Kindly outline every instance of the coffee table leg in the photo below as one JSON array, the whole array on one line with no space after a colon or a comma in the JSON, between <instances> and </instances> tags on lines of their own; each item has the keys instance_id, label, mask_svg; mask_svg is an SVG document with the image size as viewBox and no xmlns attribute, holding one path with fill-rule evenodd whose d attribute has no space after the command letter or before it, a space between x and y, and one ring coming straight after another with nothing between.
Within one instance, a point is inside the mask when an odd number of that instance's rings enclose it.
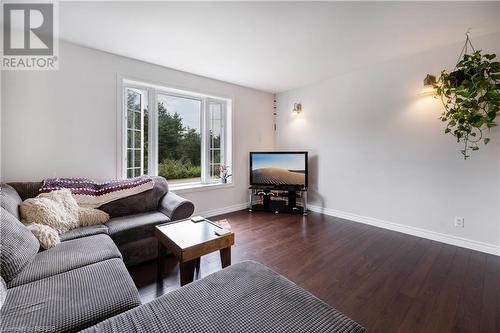
<instances>
[{"instance_id":1,"label":"coffee table leg","mask_svg":"<svg viewBox=\"0 0 500 333\"><path fill-rule=\"evenodd\" d=\"M227 267L231 265L231 248L230 246L226 248L220 250L220 254L222 267L223 268Z\"/></svg>"},{"instance_id":2,"label":"coffee table leg","mask_svg":"<svg viewBox=\"0 0 500 333\"><path fill-rule=\"evenodd\" d=\"M196 270L198 274L200 271L200 269L201 257L200 257L196 259Z\"/></svg>"},{"instance_id":3,"label":"coffee table leg","mask_svg":"<svg viewBox=\"0 0 500 333\"><path fill-rule=\"evenodd\" d=\"M182 263L181 261L180 264L180 285L183 286L193 281L195 267L196 265L196 259Z\"/></svg>"},{"instance_id":4,"label":"coffee table leg","mask_svg":"<svg viewBox=\"0 0 500 333\"><path fill-rule=\"evenodd\" d=\"M157 268L157 279L158 283L164 282L163 281L163 274L165 265L166 255L166 250L161 243L162 242L158 242L158 249Z\"/></svg>"}]
</instances>

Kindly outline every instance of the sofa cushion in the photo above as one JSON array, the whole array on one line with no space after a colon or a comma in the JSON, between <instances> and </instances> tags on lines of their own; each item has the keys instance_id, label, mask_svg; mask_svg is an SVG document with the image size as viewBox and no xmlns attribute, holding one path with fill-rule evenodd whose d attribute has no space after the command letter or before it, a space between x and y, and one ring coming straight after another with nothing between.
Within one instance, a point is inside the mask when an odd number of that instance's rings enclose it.
<instances>
[{"instance_id":1,"label":"sofa cushion","mask_svg":"<svg viewBox=\"0 0 500 333\"><path fill-rule=\"evenodd\" d=\"M365 329L311 294L268 268L255 262L247 261L229 267L160 297L149 303L102 322L84 331L85 333L96 332L212 332L333 332L356 333L365 332Z\"/></svg>"},{"instance_id":2,"label":"sofa cushion","mask_svg":"<svg viewBox=\"0 0 500 333\"><path fill-rule=\"evenodd\" d=\"M105 319L140 305L139 294L121 259L111 259L97 263L13 288L8 289L7 295L4 305L0 310L0 331L5 332L15 331L34 332L48 331L53 332L67 332L79 330L95 324Z\"/></svg>"},{"instance_id":3,"label":"sofa cushion","mask_svg":"<svg viewBox=\"0 0 500 333\"><path fill-rule=\"evenodd\" d=\"M68 231L60 235L60 240L63 241L90 236L99 234L103 234L107 235L108 233L108 227L105 225L90 225L92 226L81 227L74 229Z\"/></svg>"},{"instance_id":4,"label":"sofa cushion","mask_svg":"<svg viewBox=\"0 0 500 333\"><path fill-rule=\"evenodd\" d=\"M6 210L11 214L18 220L20 220L20 215L19 206L22 202L21 198L15 189L9 185L2 183L0 186L0 206Z\"/></svg>"},{"instance_id":5,"label":"sofa cushion","mask_svg":"<svg viewBox=\"0 0 500 333\"><path fill-rule=\"evenodd\" d=\"M88 265L113 258L121 258L121 254L109 236L103 234L81 238L63 242L55 247L45 251L39 252L31 262L12 280L8 282L8 287L11 288L62 273Z\"/></svg>"},{"instance_id":6,"label":"sofa cushion","mask_svg":"<svg viewBox=\"0 0 500 333\"><path fill-rule=\"evenodd\" d=\"M26 227L4 208L0 207L0 274L5 281L8 282L14 278L31 260L33 260L40 247L38 241L32 233Z\"/></svg>"},{"instance_id":7,"label":"sofa cushion","mask_svg":"<svg viewBox=\"0 0 500 333\"><path fill-rule=\"evenodd\" d=\"M158 242L156 236L150 237L131 242L120 244L118 246L119 250L122 255L123 260L126 266L129 267L148 261L152 260L157 259L158 255Z\"/></svg>"},{"instance_id":8,"label":"sofa cushion","mask_svg":"<svg viewBox=\"0 0 500 333\"><path fill-rule=\"evenodd\" d=\"M156 176L157 177L153 177L154 183L153 189L117 200L111 202L98 207L101 210L107 213L112 217L126 216L127 215L148 212L157 210L160 200L168 191L168 184L165 178Z\"/></svg>"},{"instance_id":9,"label":"sofa cushion","mask_svg":"<svg viewBox=\"0 0 500 333\"><path fill-rule=\"evenodd\" d=\"M5 282L1 276L0 277L0 309L1 309L4 303L6 297L7 291L7 286Z\"/></svg>"},{"instance_id":10,"label":"sofa cushion","mask_svg":"<svg viewBox=\"0 0 500 333\"><path fill-rule=\"evenodd\" d=\"M113 218L106 224L109 230L109 234L115 242L118 245L154 236L154 226L163 223L171 221L166 215L157 211L149 212L126 216Z\"/></svg>"}]
</instances>

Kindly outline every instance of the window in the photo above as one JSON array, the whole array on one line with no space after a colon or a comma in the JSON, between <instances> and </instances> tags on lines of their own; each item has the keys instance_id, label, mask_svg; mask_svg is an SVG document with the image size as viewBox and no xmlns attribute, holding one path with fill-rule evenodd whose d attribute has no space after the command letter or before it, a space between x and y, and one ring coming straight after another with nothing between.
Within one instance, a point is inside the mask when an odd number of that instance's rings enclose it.
<instances>
[{"instance_id":1,"label":"window","mask_svg":"<svg viewBox=\"0 0 500 333\"><path fill-rule=\"evenodd\" d=\"M203 100L199 99L159 93L158 95L158 174L168 179L171 184L188 183L197 183L201 182L201 138L202 110Z\"/></svg>"},{"instance_id":2,"label":"window","mask_svg":"<svg viewBox=\"0 0 500 333\"><path fill-rule=\"evenodd\" d=\"M147 123L148 121L146 101L146 92L137 89L127 88L126 91L126 107L127 141L126 151L127 161L127 166L126 170L127 178L136 177L147 173L147 148L148 144L147 139Z\"/></svg>"},{"instance_id":3,"label":"window","mask_svg":"<svg viewBox=\"0 0 500 333\"><path fill-rule=\"evenodd\" d=\"M123 84L124 104L124 117L123 124L127 126L124 132L124 159L123 176L129 178L146 174L164 176L173 187L183 185L212 184L221 182L221 168L227 167L231 174L230 129L230 116L231 100L217 97L177 90L125 80Z\"/></svg>"},{"instance_id":4,"label":"window","mask_svg":"<svg viewBox=\"0 0 500 333\"><path fill-rule=\"evenodd\" d=\"M223 123L225 110L225 103L211 99L208 102L208 147L209 169L209 175L212 180L214 180L220 177L220 168L224 163L224 137L223 133L224 125Z\"/></svg>"}]
</instances>

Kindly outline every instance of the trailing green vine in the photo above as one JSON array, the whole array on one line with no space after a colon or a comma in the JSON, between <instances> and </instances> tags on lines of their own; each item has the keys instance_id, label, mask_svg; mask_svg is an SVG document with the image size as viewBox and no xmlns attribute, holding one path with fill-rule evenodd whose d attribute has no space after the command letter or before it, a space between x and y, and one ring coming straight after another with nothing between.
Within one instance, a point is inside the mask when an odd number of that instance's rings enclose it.
<instances>
[{"instance_id":1,"label":"trailing green vine","mask_svg":"<svg viewBox=\"0 0 500 333\"><path fill-rule=\"evenodd\" d=\"M490 129L498 125L495 120L500 113L500 62L494 61L496 54L482 54L480 50L474 51L470 54L465 54L459 62L453 72L442 71L440 76L434 87L437 96L441 97L445 110L440 117L442 121L447 123L445 133L449 133L456 137L457 142L463 142L462 152L464 159L470 157L469 152L478 150L480 142L488 145ZM465 53L467 44L470 38L466 38Z\"/></svg>"}]
</instances>

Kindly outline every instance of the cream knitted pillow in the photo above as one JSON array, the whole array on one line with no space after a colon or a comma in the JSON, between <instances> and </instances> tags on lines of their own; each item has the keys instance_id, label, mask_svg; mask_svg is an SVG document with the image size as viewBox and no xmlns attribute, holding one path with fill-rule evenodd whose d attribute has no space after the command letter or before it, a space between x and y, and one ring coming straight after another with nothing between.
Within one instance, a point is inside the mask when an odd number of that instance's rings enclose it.
<instances>
[{"instance_id":1,"label":"cream knitted pillow","mask_svg":"<svg viewBox=\"0 0 500 333\"><path fill-rule=\"evenodd\" d=\"M47 193L43 193L34 198L30 198L21 203L20 209L21 211L21 216L24 224L31 224L35 223L50 226L60 234L79 226L79 208L69 189L63 189Z\"/></svg>"},{"instance_id":2,"label":"cream knitted pillow","mask_svg":"<svg viewBox=\"0 0 500 333\"><path fill-rule=\"evenodd\" d=\"M82 226L87 226L99 224L103 224L109 221L110 217L108 213L105 212L98 209L91 208L87 208L79 207L79 225Z\"/></svg>"},{"instance_id":3,"label":"cream knitted pillow","mask_svg":"<svg viewBox=\"0 0 500 333\"><path fill-rule=\"evenodd\" d=\"M60 239L59 235L56 230L49 226L36 223L25 225L34 235L38 240L40 244L44 249L48 249L54 247L60 243Z\"/></svg>"}]
</instances>

